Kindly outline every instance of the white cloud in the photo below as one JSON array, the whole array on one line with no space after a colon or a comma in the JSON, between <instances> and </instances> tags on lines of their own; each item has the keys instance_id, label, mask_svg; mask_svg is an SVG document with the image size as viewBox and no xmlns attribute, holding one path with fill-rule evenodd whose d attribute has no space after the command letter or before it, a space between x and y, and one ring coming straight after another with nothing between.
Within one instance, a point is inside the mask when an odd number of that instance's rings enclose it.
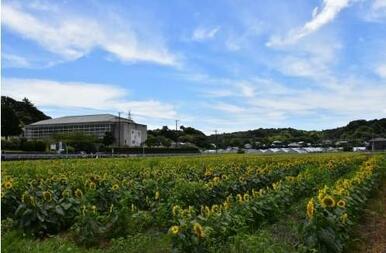
<instances>
[{"instance_id":1,"label":"white cloud","mask_svg":"<svg viewBox=\"0 0 386 253\"><path fill-rule=\"evenodd\" d=\"M23 67L23 68L32 66L31 65L31 64L27 58L12 54L4 53L2 55L3 65L4 67L4 65L8 67Z\"/></svg>"},{"instance_id":2,"label":"white cloud","mask_svg":"<svg viewBox=\"0 0 386 253\"><path fill-rule=\"evenodd\" d=\"M173 105L161 102L153 99L147 100L129 100L126 98L130 93L126 90L113 85L105 84L86 83L78 82L63 82L47 80L31 79L22 79L10 78L2 80L2 94L19 100L26 97L39 107L52 108L60 108L68 113L74 109L77 110L116 111L121 111L126 112L130 110L135 114L144 117L151 117L161 119L175 119L177 115Z\"/></svg>"},{"instance_id":3,"label":"white cloud","mask_svg":"<svg viewBox=\"0 0 386 253\"><path fill-rule=\"evenodd\" d=\"M192 40L197 41L203 41L211 39L213 39L216 35L220 29L220 27L207 28L203 27L197 27L193 32L192 36Z\"/></svg>"},{"instance_id":4,"label":"white cloud","mask_svg":"<svg viewBox=\"0 0 386 253\"><path fill-rule=\"evenodd\" d=\"M161 41L157 41L153 38L149 38L140 40L136 32L132 29L127 27L122 27L119 23L109 20L106 16L103 20L87 17L75 16L67 13L66 11L56 12L52 12L48 9L40 10L45 15L37 15L33 12L14 4L3 3L2 8L2 23L7 29L21 35L25 38L36 42L45 49L61 57L66 60L75 60L87 54L94 49L99 48L108 52L120 59L127 62L144 61L165 65L177 65L177 60L176 56L170 53ZM146 43L146 41L152 41L152 43Z\"/></svg>"},{"instance_id":5,"label":"white cloud","mask_svg":"<svg viewBox=\"0 0 386 253\"><path fill-rule=\"evenodd\" d=\"M240 90L239 94L240 94L244 97L253 97L255 93L255 87L251 84L249 82L241 81L235 86Z\"/></svg>"},{"instance_id":6,"label":"white cloud","mask_svg":"<svg viewBox=\"0 0 386 253\"><path fill-rule=\"evenodd\" d=\"M385 21L386 17L386 1L384 0L373 0L373 1L369 9L363 16L366 21L375 22L380 22Z\"/></svg>"},{"instance_id":7,"label":"white cloud","mask_svg":"<svg viewBox=\"0 0 386 253\"><path fill-rule=\"evenodd\" d=\"M306 36L317 31L322 27L334 20L336 16L340 13L340 11L349 6L350 0L323 0L323 6L319 12L319 8L315 8L312 13L312 19L309 21L302 27L291 31L288 36L283 38L281 37L272 37L270 41L266 45L270 47L273 46L273 47L278 46L294 43Z\"/></svg>"},{"instance_id":8,"label":"white cloud","mask_svg":"<svg viewBox=\"0 0 386 253\"><path fill-rule=\"evenodd\" d=\"M384 0L374 0L373 4L372 6L374 10L386 9L386 1Z\"/></svg>"},{"instance_id":9,"label":"white cloud","mask_svg":"<svg viewBox=\"0 0 386 253\"><path fill-rule=\"evenodd\" d=\"M245 111L245 108L235 105L227 103L222 102L218 102L220 103L217 103L210 105L211 108L222 111L228 113L240 113Z\"/></svg>"},{"instance_id":10,"label":"white cloud","mask_svg":"<svg viewBox=\"0 0 386 253\"><path fill-rule=\"evenodd\" d=\"M377 74L382 78L386 79L386 64L385 64L378 66L376 69L376 74Z\"/></svg>"}]
</instances>

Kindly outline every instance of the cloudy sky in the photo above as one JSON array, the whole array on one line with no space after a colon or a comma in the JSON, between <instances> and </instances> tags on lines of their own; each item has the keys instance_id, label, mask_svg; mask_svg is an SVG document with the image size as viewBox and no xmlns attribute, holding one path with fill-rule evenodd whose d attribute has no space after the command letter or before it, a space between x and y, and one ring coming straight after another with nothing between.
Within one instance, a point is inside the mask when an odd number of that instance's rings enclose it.
<instances>
[{"instance_id":1,"label":"cloudy sky","mask_svg":"<svg viewBox=\"0 0 386 253\"><path fill-rule=\"evenodd\" d=\"M116 1L76 0L50 1L39 0L19 1L4 0L2 4L2 46L1 50L2 76L1 93L17 99L26 97L47 114L54 117L81 114L131 112L134 119L153 128L165 125L173 126L176 118L185 126L193 126L211 134L215 128L222 132L252 129L263 127L294 127L304 129L324 129L344 125L353 119L370 119L386 117L386 0L278 0L274 1L252 0L185 1L177 0L164 1L144 0Z\"/></svg>"}]
</instances>

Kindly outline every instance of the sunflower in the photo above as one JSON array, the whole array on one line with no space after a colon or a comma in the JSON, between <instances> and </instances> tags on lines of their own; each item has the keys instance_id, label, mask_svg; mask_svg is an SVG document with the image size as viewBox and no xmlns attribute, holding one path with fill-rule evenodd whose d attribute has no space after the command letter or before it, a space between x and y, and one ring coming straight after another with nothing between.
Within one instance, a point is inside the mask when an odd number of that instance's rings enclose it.
<instances>
[{"instance_id":1,"label":"sunflower","mask_svg":"<svg viewBox=\"0 0 386 253\"><path fill-rule=\"evenodd\" d=\"M83 193L80 189L76 189L75 194L76 197L78 198L82 198L83 194Z\"/></svg>"},{"instance_id":2,"label":"sunflower","mask_svg":"<svg viewBox=\"0 0 386 253\"><path fill-rule=\"evenodd\" d=\"M31 197L28 192L24 192L22 195L21 199L22 203L26 204L30 204L31 203L31 199L32 195Z\"/></svg>"},{"instance_id":3,"label":"sunflower","mask_svg":"<svg viewBox=\"0 0 386 253\"><path fill-rule=\"evenodd\" d=\"M175 225L171 227L170 226L169 233L173 235L177 235L180 231L180 227L176 225Z\"/></svg>"},{"instance_id":4,"label":"sunflower","mask_svg":"<svg viewBox=\"0 0 386 253\"><path fill-rule=\"evenodd\" d=\"M211 211L209 207L207 206L205 206L204 211L204 212L206 216L210 216L211 215Z\"/></svg>"},{"instance_id":5,"label":"sunflower","mask_svg":"<svg viewBox=\"0 0 386 253\"><path fill-rule=\"evenodd\" d=\"M173 216L176 216L180 209L181 208L177 205L175 205L174 207L173 205L172 212Z\"/></svg>"},{"instance_id":6,"label":"sunflower","mask_svg":"<svg viewBox=\"0 0 386 253\"><path fill-rule=\"evenodd\" d=\"M89 184L89 188L92 190L96 189L96 184L94 182L90 182Z\"/></svg>"},{"instance_id":7,"label":"sunflower","mask_svg":"<svg viewBox=\"0 0 386 253\"><path fill-rule=\"evenodd\" d=\"M313 219L312 218L314 214L314 203L313 198L311 198L308 203L307 206L307 216L309 219Z\"/></svg>"},{"instance_id":8,"label":"sunflower","mask_svg":"<svg viewBox=\"0 0 386 253\"><path fill-rule=\"evenodd\" d=\"M324 208L327 207L334 207L335 205L335 200L330 196L329 195L325 196L322 200L322 203L321 203Z\"/></svg>"},{"instance_id":9,"label":"sunflower","mask_svg":"<svg viewBox=\"0 0 386 253\"><path fill-rule=\"evenodd\" d=\"M241 194L238 194L236 195L238 202L242 203L243 202L243 198Z\"/></svg>"},{"instance_id":10,"label":"sunflower","mask_svg":"<svg viewBox=\"0 0 386 253\"><path fill-rule=\"evenodd\" d=\"M244 201L248 202L250 199L250 197L248 193L245 193L243 196L243 201Z\"/></svg>"},{"instance_id":11,"label":"sunflower","mask_svg":"<svg viewBox=\"0 0 386 253\"><path fill-rule=\"evenodd\" d=\"M119 189L119 185L118 184L114 184L111 189L114 191L118 190Z\"/></svg>"},{"instance_id":12,"label":"sunflower","mask_svg":"<svg viewBox=\"0 0 386 253\"><path fill-rule=\"evenodd\" d=\"M52 199L52 193L48 191L44 191L42 194L43 197L45 201L50 202Z\"/></svg>"},{"instance_id":13,"label":"sunflower","mask_svg":"<svg viewBox=\"0 0 386 253\"><path fill-rule=\"evenodd\" d=\"M346 204L347 203L343 200L339 200L337 203L337 206L341 208L345 208Z\"/></svg>"},{"instance_id":14,"label":"sunflower","mask_svg":"<svg viewBox=\"0 0 386 253\"><path fill-rule=\"evenodd\" d=\"M216 183L218 183L220 181L220 177L217 176L213 178L213 182Z\"/></svg>"},{"instance_id":15,"label":"sunflower","mask_svg":"<svg viewBox=\"0 0 386 253\"><path fill-rule=\"evenodd\" d=\"M66 189L62 192L62 196L63 198L70 197L72 193L71 190L67 189Z\"/></svg>"},{"instance_id":16,"label":"sunflower","mask_svg":"<svg viewBox=\"0 0 386 253\"><path fill-rule=\"evenodd\" d=\"M214 204L211 208L211 212L214 213L218 212L220 209L218 205L216 204Z\"/></svg>"},{"instance_id":17,"label":"sunflower","mask_svg":"<svg viewBox=\"0 0 386 253\"><path fill-rule=\"evenodd\" d=\"M4 183L4 187L7 189L13 188L12 187L13 185L11 181L9 180L8 180Z\"/></svg>"},{"instance_id":18,"label":"sunflower","mask_svg":"<svg viewBox=\"0 0 386 253\"><path fill-rule=\"evenodd\" d=\"M193 226L193 232L197 237L201 238L205 237L205 233L203 227L198 223L194 223Z\"/></svg>"}]
</instances>

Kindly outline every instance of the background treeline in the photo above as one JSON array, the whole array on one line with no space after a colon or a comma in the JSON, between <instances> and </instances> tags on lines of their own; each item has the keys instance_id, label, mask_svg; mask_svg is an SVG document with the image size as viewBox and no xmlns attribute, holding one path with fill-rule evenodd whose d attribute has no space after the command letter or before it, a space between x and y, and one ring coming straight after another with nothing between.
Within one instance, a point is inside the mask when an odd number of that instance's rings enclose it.
<instances>
[{"instance_id":1,"label":"background treeline","mask_svg":"<svg viewBox=\"0 0 386 253\"><path fill-rule=\"evenodd\" d=\"M168 147L177 148L187 148L191 147L206 148L214 148L216 144L218 148L235 147L243 147L247 144L254 148L269 147L275 141L279 141L284 145L295 142L304 142L304 144L332 146L338 141L348 141L351 146L360 146L370 139L377 137L386 137L386 118L366 121L367 120L358 120L350 122L348 125L333 129L318 131L311 131L299 130L292 128L261 128L253 130L228 133L223 133L207 135L197 129L190 127L181 126L178 130L170 129L166 126L159 129L148 130L148 139L145 144L150 148ZM2 135L6 140L8 136L19 136L22 132L22 127L28 124L38 121L51 118L37 109L26 97L21 101L17 101L9 97L2 96L1 101L1 109L2 113L1 120L2 125L1 127ZM107 133L103 140L97 140L91 136L85 136L79 133L75 133L70 136L54 136L54 141L64 139L73 150L84 150L96 151L101 144L105 147L111 146L114 138ZM20 137L17 141L2 140L3 149L11 149L28 150L39 147L40 149L44 146L38 141L30 143Z\"/></svg>"},{"instance_id":2,"label":"background treeline","mask_svg":"<svg viewBox=\"0 0 386 253\"><path fill-rule=\"evenodd\" d=\"M228 133L224 133L214 134L207 136L202 132L194 128L181 126L179 131L168 129L165 125L162 129L148 130L148 140L152 145L156 144L167 145L173 142L189 142L199 147L208 148L212 147L216 143L219 148L234 147L242 147L246 144L251 144L251 147L258 148L271 146L274 141L280 141L284 145L295 142L302 142L314 145L334 146L337 141L348 141L353 146L360 146L370 139L377 137L386 137L386 118L367 121L365 120L357 120L351 122L346 126L333 129L318 131L311 131L299 130L291 128L271 128L267 129L261 128L253 130Z\"/></svg>"},{"instance_id":3,"label":"background treeline","mask_svg":"<svg viewBox=\"0 0 386 253\"><path fill-rule=\"evenodd\" d=\"M22 128L26 125L42 120L49 119L51 118L39 110L26 98L21 101L17 101L9 97L5 96L1 96L1 130L2 136L6 136L5 137L18 135L22 133Z\"/></svg>"}]
</instances>

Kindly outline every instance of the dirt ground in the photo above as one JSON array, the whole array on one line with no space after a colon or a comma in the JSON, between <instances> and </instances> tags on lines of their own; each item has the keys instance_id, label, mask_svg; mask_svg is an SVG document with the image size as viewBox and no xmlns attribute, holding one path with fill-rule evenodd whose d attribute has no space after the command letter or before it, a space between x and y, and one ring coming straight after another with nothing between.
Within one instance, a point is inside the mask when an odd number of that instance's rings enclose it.
<instances>
[{"instance_id":1,"label":"dirt ground","mask_svg":"<svg viewBox=\"0 0 386 253\"><path fill-rule=\"evenodd\" d=\"M359 225L355 228L354 233L354 238L355 238L351 244L346 251L351 253L386 253L386 178L384 177L383 183L380 185L378 193L371 198L364 212L362 217L359 222Z\"/></svg>"}]
</instances>

